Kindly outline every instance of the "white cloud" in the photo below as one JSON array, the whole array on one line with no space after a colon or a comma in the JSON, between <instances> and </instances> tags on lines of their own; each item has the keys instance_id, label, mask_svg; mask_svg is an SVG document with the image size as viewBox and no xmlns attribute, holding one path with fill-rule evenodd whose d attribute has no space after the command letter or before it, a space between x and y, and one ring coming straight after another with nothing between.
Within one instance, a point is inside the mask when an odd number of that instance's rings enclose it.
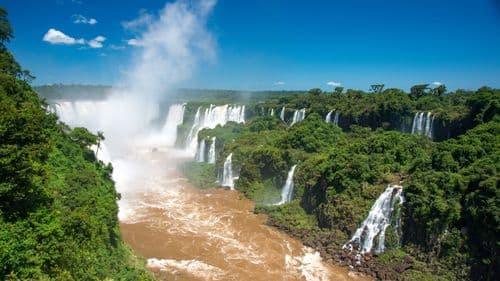
<instances>
[{"instance_id":1,"label":"white cloud","mask_svg":"<svg viewBox=\"0 0 500 281\"><path fill-rule=\"evenodd\" d=\"M139 46L141 45L140 41L134 38L135 39L131 39L127 40L127 44L131 46Z\"/></svg>"},{"instance_id":2,"label":"white cloud","mask_svg":"<svg viewBox=\"0 0 500 281\"><path fill-rule=\"evenodd\" d=\"M443 83L437 81L430 83L435 86L439 86L443 84Z\"/></svg>"},{"instance_id":3,"label":"white cloud","mask_svg":"<svg viewBox=\"0 0 500 281\"><path fill-rule=\"evenodd\" d=\"M334 87L340 87L341 85L341 83L339 82L330 81L326 83L328 85Z\"/></svg>"},{"instance_id":4,"label":"white cloud","mask_svg":"<svg viewBox=\"0 0 500 281\"><path fill-rule=\"evenodd\" d=\"M87 18L82 15L75 14L77 15L73 15L74 20L73 23L78 24L86 24L93 25L97 23L97 20L94 18Z\"/></svg>"},{"instance_id":5,"label":"white cloud","mask_svg":"<svg viewBox=\"0 0 500 281\"><path fill-rule=\"evenodd\" d=\"M93 39L87 42L88 46L92 48L102 48L103 46L103 44L102 43L107 39L103 36L98 36Z\"/></svg>"},{"instance_id":6,"label":"white cloud","mask_svg":"<svg viewBox=\"0 0 500 281\"><path fill-rule=\"evenodd\" d=\"M276 81L278 82L274 82L273 85L276 86L282 86L286 84L285 82L281 81Z\"/></svg>"},{"instance_id":7,"label":"white cloud","mask_svg":"<svg viewBox=\"0 0 500 281\"><path fill-rule=\"evenodd\" d=\"M72 37L67 35L62 32L52 28L47 31L42 40L51 44L62 44L69 45L80 44L84 44L86 40L82 39L76 39Z\"/></svg>"}]
</instances>

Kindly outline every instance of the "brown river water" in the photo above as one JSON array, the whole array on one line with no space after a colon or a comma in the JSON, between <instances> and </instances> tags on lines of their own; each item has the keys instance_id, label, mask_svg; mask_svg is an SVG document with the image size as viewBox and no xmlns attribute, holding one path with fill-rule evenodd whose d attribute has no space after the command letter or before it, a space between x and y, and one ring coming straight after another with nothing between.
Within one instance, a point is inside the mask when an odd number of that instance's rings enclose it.
<instances>
[{"instance_id":1,"label":"brown river water","mask_svg":"<svg viewBox=\"0 0 500 281\"><path fill-rule=\"evenodd\" d=\"M301 280L368 280L344 268L324 263L317 252L304 246L298 241L265 224L265 216L253 214L254 204L237 192L217 188L205 190L195 189L182 174L176 169L176 165L186 160L181 154L170 151L154 151L143 149L125 159L113 161L119 190L123 196L120 202L120 213L121 229L124 239L137 254L146 258L148 262L148 268L161 280Z\"/></svg>"}]
</instances>

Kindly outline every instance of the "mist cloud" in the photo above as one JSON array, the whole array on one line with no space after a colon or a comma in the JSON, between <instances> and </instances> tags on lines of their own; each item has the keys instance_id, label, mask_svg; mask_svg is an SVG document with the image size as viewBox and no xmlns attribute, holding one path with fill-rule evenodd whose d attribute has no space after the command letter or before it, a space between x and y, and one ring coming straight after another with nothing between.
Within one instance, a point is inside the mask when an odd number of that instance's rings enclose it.
<instances>
[{"instance_id":1,"label":"mist cloud","mask_svg":"<svg viewBox=\"0 0 500 281\"><path fill-rule=\"evenodd\" d=\"M215 58L215 45L213 37L206 29L206 18L213 8L216 2L212 0L194 1L178 1L174 3L168 3L159 13L157 17L144 13L139 18L129 22L126 26L135 28L143 26L143 31L132 40L128 40L128 44L140 47L139 55L135 58L133 66L128 73L126 81L133 92L148 93L149 96L163 94L176 84L190 78L199 60L210 60Z\"/></svg>"},{"instance_id":2,"label":"mist cloud","mask_svg":"<svg viewBox=\"0 0 500 281\"><path fill-rule=\"evenodd\" d=\"M154 141L156 132L151 125L152 121L159 117L159 102L173 92L178 84L189 79L200 62L215 59L215 44L212 34L206 30L206 19L216 2L211 0L193 1L186 1L180 0L174 3L168 3L155 15L142 12L138 18L123 24L125 28L133 29L134 40L128 40L127 44L134 46L132 61L131 65L125 69L119 88L115 88L99 112L99 116L94 116L93 119L99 122L90 127L102 131L113 148L128 146L125 142L133 143L135 139L141 139L140 143Z\"/></svg>"}]
</instances>

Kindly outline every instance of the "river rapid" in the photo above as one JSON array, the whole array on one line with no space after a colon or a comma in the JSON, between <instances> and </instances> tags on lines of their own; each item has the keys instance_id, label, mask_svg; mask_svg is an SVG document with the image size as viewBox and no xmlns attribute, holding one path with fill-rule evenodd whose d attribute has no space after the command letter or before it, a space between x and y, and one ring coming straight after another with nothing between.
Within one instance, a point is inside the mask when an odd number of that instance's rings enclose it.
<instances>
[{"instance_id":1,"label":"river rapid","mask_svg":"<svg viewBox=\"0 0 500 281\"><path fill-rule=\"evenodd\" d=\"M160 280L316 280L367 280L344 268L324 263L317 252L304 246L298 241L265 224L265 216L253 214L254 204L236 191L217 189L201 190L193 187L175 166L189 159L181 151L143 147L136 149L125 157L113 159L114 177L122 197L119 202L121 229L124 239L137 254L146 258L148 267Z\"/></svg>"}]
</instances>

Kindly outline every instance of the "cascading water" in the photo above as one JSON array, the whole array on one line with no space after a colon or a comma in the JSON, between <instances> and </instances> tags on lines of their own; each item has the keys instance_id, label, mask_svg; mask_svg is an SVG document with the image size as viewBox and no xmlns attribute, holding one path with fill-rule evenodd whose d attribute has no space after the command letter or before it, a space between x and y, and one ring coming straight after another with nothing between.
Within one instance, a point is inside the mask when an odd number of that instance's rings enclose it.
<instances>
[{"instance_id":1,"label":"cascading water","mask_svg":"<svg viewBox=\"0 0 500 281\"><path fill-rule=\"evenodd\" d=\"M215 143L216 145L216 137L212 137L210 146L208 154L208 163L213 164L215 164L216 158Z\"/></svg>"},{"instance_id":2,"label":"cascading water","mask_svg":"<svg viewBox=\"0 0 500 281\"><path fill-rule=\"evenodd\" d=\"M271 108L270 113L271 116L274 116L274 108Z\"/></svg>"},{"instance_id":3,"label":"cascading water","mask_svg":"<svg viewBox=\"0 0 500 281\"><path fill-rule=\"evenodd\" d=\"M289 171L287 177L284 187L283 187L280 201L275 205L281 205L291 201L292 200L294 184L293 179L294 173L297 165L294 165Z\"/></svg>"},{"instance_id":4,"label":"cascading water","mask_svg":"<svg viewBox=\"0 0 500 281\"><path fill-rule=\"evenodd\" d=\"M285 121L285 107L282 107L280 114L280 118L284 123Z\"/></svg>"},{"instance_id":5,"label":"cascading water","mask_svg":"<svg viewBox=\"0 0 500 281\"><path fill-rule=\"evenodd\" d=\"M290 126L292 126L297 123L303 121L305 117L305 108L299 110L295 110L293 117L292 122Z\"/></svg>"},{"instance_id":6,"label":"cascading water","mask_svg":"<svg viewBox=\"0 0 500 281\"><path fill-rule=\"evenodd\" d=\"M199 162L205 162L205 148L206 146L205 139L201 139L203 140L199 141L198 148L196 154L196 161Z\"/></svg>"},{"instance_id":7,"label":"cascading water","mask_svg":"<svg viewBox=\"0 0 500 281\"><path fill-rule=\"evenodd\" d=\"M183 124L183 120L185 107L185 104L174 104L169 107L168 115L165 122L161 132L161 137L167 146L174 146L176 141L177 135L177 130L178 126Z\"/></svg>"},{"instance_id":8,"label":"cascading water","mask_svg":"<svg viewBox=\"0 0 500 281\"><path fill-rule=\"evenodd\" d=\"M222 180L222 186L228 187L232 190L234 190L234 180L232 166L232 153L230 153L227 157L224 163L223 169Z\"/></svg>"},{"instance_id":9,"label":"cascading water","mask_svg":"<svg viewBox=\"0 0 500 281\"><path fill-rule=\"evenodd\" d=\"M99 147L96 145L92 145L91 148L94 152L96 156L96 158L106 164L111 163L111 159L108 148L107 147L104 141L101 141L99 145Z\"/></svg>"},{"instance_id":10,"label":"cascading water","mask_svg":"<svg viewBox=\"0 0 500 281\"><path fill-rule=\"evenodd\" d=\"M356 231L349 242L346 243L343 247L344 249L348 248L352 249L354 245L361 254L368 253L373 249L375 253L382 253L385 249L385 232L387 227L395 220L396 222L396 226L399 226L399 218L395 218L393 217L396 204L402 204L404 201L402 186L390 184L375 202L370 211L367 217Z\"/></svg>"},{"instance_id":11,"label":"cascading water","mask_svg":"<svg viewBox=\"0 0 500 281\"><path fill-rule=\"evenodd\" d=\"M339 112L337 111L336 110L333 122L334 125L338 126L339 120Z\"/></svg>"},{"instance_id":12,"label":"cascading water","mask_svg":"<svg viewBox=\"0 0 500 281\"><path fill-rule=\"evenodd\" d=\"M434 117L431 112L423 113L425 112L416 112L413 119L412 130L412 134L424 135L432 139L433 125L434 121Z\"/></svg>"},{"instance_id":13,"label":"cascading water","mask_svg":"<svg viewBox=\"0 0 500 281\"><path fill-rule=\"evenodd\" d=\"M325 122L330 123L331 123L332 119L331 121L331 116L333 112L333 110L329 112L328 112L325 118Z\"/></svg>"},{"instance_id":14,"label":"cascading water","mask_svg":"<svg viewBox=\"0 0 500 281\"><path fill-rule=\"evenodd\" d=\"M205 128L213 129L218 125L224 126L228 122L245 123L245 105L240 105L230 106L226 104L218 106L212 105L204 111L203 117L201 117L201 109L200 107L195 116L194 122L187 139L186 140L186 150L191 153L191 155L195 154L198 142L198 132Z\"/></svg>"}]
</instances>

